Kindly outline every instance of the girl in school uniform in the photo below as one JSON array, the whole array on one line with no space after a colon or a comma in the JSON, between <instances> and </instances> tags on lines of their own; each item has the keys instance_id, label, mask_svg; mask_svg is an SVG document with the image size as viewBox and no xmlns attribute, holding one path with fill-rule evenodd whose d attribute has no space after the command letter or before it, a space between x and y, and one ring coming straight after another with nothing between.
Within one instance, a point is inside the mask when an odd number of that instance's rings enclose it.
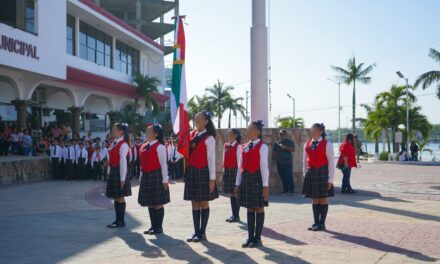
<instances>
[{"instance_id":1,"label":"girl in school uniform","mask_svg":"<svg viewBox=\"0 0 440 264\"><path fill-rule=\"evenodd\" d=\"M202 111L196 114L195 121L196 130L190 133L190 152L188 162L188 167L186 172L184 192L184 200L192 201L192 210L194 229L194 234L187 239L187 242L198 242L206 240L206 229L208 222L210 210L209 205L209 201L216 199L219 195L216 185L215 156L215 137L216 131L213 123L211 119L211 114L205 111Z\"/></svg>"},{"instance_id":2,"label":"girl in school uniform","mask_svg":"<svg viewBox=\"0 0 440 264\"><path fill-rule=\"evenodd\" d=\"M128 166L127 161L127 157L129 150L129 144L128 125L126 124L117 123L113 125L111 132L114 139L109 149L109 164L108 171L109 169L106 191L106 197L114 199L114 204L116 219L112 224L107 225L108 228L117 228L125 226L125 219L124 221L126 206L124 197L132 195L131 190L131 186L129 178L127 175Z\"/></svg>"},{"instance_id":3,"label":"girl in school uniform","mask_svg":"<svg viewBox=\"0 0 440 264\"><path fill-rule=\"evenodd\" d=\"M224 144L223 157L223 165L224 171L222 179L222 183L223 191L225 194L230 196L230 202L231 204L232 216L229 218L225 221L231 223L240 221L239 212L240 206L239 206L237 198L234 193L236 184L236 179L238 168L238 166L241 162L241 137L239 129L232 129L228 131L226 138L227 143Z\"/></svg>"},{"instance_id":4,"label":"girl in school uniform","mask_svg":"<svg viewBox=\"0 0 440 264\"><path fill-rule=\"evenodd\" d=\"M168 185L169 176L168 175L167 156L164 144L163 127L156 123L155 125L149 126L146 131L147 142L142 145L140 149L140 166L142 174L140 181L138 201L139 204L144 207L148 207L151 225L150 229L147 230L143 233L153 235L163 233L162 225L164 217L164 204L170 203L170 195Z\"/></svg>"},{"instance_id":5,"label":"girl in school uniform","mask_svg":"<svg viewBox=\"0 0 440 264\"><path fill-rule=\"evenodd\" d=\"M334 196L333 180L334 176L334 152L332 144L325 139L325 126L322 124L316 123L312 125L310 133L312 138L304 145L304 168L305 177L303 187L303 195L308 198L312 198L312 206L314 218L314 224L307 230L314 231L322 231L326 230L325 223L328 210L328 196Z\"/></svg>"},{"instance_id":6,"label":"girl in school uniform","mask_svg":"<svg viewBox=\"0 0 440 264\"><path fill-rule=\"evenodd\" d=\"M136 175L136 170L135 165L136 167L136 161L138 158L138 152L136 146L137 145L133 142L130 146L130 149L129 156L130 154L129 170L130 179L133 179L134 177L138 178L140 176Z\"/></svg>"},{"instance_id":7,"label":"girl in school uniform","mask_svg":"<svg viewBox=\"0 0 440 264\"><path fill-rule=\"evenodd\" d=\"M251 123L247 128L247 137L251 140L247 143L242 145L241 150L242 159L237 173L236 186L236 193L239 198L239 205L247 208L248 238L242 245L243 248L252 247L250 248L262 246L261 235L263 228L265 216L264 207L268 207L269 191L269 179L268 156L268 146L262 141L262 131L264 124L260 120Z\"/></svg>"}]
</instances>

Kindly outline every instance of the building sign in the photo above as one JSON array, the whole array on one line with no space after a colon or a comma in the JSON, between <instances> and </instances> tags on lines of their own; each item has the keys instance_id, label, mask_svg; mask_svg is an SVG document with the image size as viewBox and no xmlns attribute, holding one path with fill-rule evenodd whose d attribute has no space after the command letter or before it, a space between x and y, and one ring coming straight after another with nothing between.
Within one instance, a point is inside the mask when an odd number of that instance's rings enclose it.
<instances>
[{"instance_id":1,"label":"building sign","mask_svg":"<svg viewBox=\"0 0 440 264\"><path fill-rule=\"evenodd\" d=\"M37 54L37 47L34 45L15 39L14 38L3 35L1 35L0 44L0 49L6 50L12 53L14 53L28 57L30 57L34 59L39 60L39 58Z\"/></svg>"}]
</instances>

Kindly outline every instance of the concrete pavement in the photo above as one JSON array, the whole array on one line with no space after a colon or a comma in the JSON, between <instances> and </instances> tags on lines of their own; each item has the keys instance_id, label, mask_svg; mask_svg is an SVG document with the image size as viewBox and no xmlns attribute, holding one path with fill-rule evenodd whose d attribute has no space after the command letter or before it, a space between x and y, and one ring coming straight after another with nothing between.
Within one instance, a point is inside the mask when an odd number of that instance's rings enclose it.
<instances>
[{"instance_id":1,"label":"concrete pavement","mask_svg":"<svg viewBox=\"0 0 440 264\"><path fill-rule=\"evenodd\" d=\"M256 249L242 249L240 246L247 236L245 210L241 211L242 223L230 224L223 221L231 214L228 197L222 197L211 203L211 214L207 232L209 242L197 244L185 243L185 237L192 233L191 207L189 202L183 201L183 183L179 182L171 185L172 201L166 208L164 226L165 234L157 237L141 234L149 225L148 210L137 205L137 184L133 189L134 196L127 199L127 228L115 230L104 228L115 218L111 202L103 196L104 183L87 181L79 182L45 182L2 187L0 191L0 263L207 263L407 263L440 263L440 167L427 167L390 164L363 164L362 168L353 171L352 187L359 189L359 193L354 195L337 194L331 201L326 232L310 232L305 229L312 223L310 200L298 196L290 197L271 194L263 237L264 247ZM340 186L341 176L339 171L334 185Z\"/></svg>"}]
</instances>

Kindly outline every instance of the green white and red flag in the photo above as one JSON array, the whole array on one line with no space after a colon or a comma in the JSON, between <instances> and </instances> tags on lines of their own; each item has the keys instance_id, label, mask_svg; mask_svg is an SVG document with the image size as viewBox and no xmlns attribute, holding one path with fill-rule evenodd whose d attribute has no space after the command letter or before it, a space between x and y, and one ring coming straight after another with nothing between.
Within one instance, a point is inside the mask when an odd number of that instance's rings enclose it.
<instances>
[{"instance_id":1,"label":"green white and red flag","mask_svg":"<svg viewBox=\"0 0 440 264\"><path fill-rule=\"evenodd\" d=\"M189 157L189 141L190 129L188 117L187 102L186 77L185 72L185 37L183 20L184 16L175 17L175 37L173 61L172 82L171 102L170 103L171 118L174 133L178 136L178 151L187 158Z\"/></svg>"}]
</instances>

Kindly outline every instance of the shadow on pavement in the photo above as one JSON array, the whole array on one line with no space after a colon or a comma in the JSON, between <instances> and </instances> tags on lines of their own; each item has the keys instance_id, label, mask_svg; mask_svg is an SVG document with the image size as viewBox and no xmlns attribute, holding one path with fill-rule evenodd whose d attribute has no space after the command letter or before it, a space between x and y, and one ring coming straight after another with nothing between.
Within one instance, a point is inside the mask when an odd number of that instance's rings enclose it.
<instances>
[{"instance_id":1,"label":"shadow on pavement","mask_svg":"<svg viewBox=\"0 0 440 264\"><path fill-rule=\"evenodd\" d=\"M173 259L177 260L186 261L189 263L210 263L208 264L214 263L205 257L200 255L190 247L187 243L183 241L169 236L165 234L162 234L153 239L149 241L164 251L165 251L168 256Z\"/></svg>"},{"instance_id":2,"label":"shadow on pavement","mask_svg":"<svg viewBox=\"0 0 440 264\"><path fill-rule=\"evenodd\" d=\"M333 235L333 238L348 242L370 248L376 250L380 251L393 253L405 255L410 258L422 261L429 262L433 262L438 259L424 255L419 252L414 251L391 245L366 237L359 236L355 236L327 230L326 232Z\"/></svg>"},{"instance_id":3,"label":"shadow on pavement","mask_svg":"<svg viewBox=\"0 0 440 264\"><path fill-rule=\"evenodd\" d=\"M142 255L146 257L151 258L165 257L161 249L155 246L148 245L146 242L145 238L142 234L135 232L129 231L131 232L122 232L115 234L120 238L132 249L136 251L142 252Z\"/></svg>"},{"instance_id":4,"label":"shadow on pavement","mask_svg":"<svg viewBox=\"0 0 440 264\"><path fill-rule=\"evenodd\" d=\"M239 251L225 248L217 244L207 241L201 243L208 249L205 253L223 263L243 263L256 264L259 263L255 261L246 254L246 253Z\"/></svg>"}]
</instances>

